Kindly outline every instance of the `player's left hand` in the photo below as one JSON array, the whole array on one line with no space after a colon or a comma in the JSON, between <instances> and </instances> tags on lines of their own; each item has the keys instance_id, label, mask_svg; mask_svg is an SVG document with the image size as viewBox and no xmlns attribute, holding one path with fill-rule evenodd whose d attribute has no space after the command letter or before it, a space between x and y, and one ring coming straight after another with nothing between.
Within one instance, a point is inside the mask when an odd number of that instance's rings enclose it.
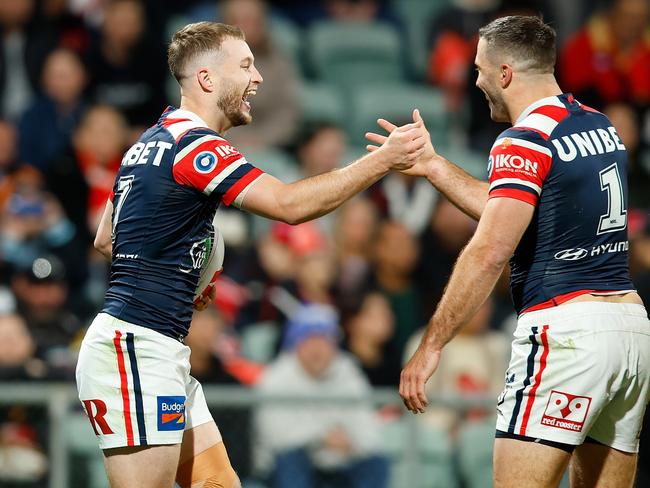
<instances>
[{"instance_id":1,"label":"player's left hand","mask_svg":"<svg viewBox=\"0 0 650 488\"><path fill-rule=\"evenodd\" d=\"M432 144L430 134L426 128L425 124L418 109L414 109L412 115L414 123L420 123L425 137L425 142L424 149L418 157L415 163L409 168L401 171L402 173L413 176L418 176L427 177L434 159L439 156L436 152ZM369 144L365 147L369 152L373 152L386 142L389 137L371 132L367 132L364 137L375 144ZM398 126L385 119L378 119L376 123L390 135Z\"/></svg>"},{"instance_id":2,"label":"player's left hand","mask_svg":"<svg viewBox=\"0 0 650 488\"><path fill-rule=\"evenodd\" d=\"M400 381L399 392L407 409L414 413L423 413L428 405L428 400L425 393L425 384L437 368L441 354L441 350L431 350L421 343L417 350L401 372Z\"/></svg>"},{"instance_id":3,"label":"player's left hand","mask_svg":"<svg viewBox=\"0 0 650 488\"><path fill-rule=\"evenodd\" d=\"M197 311L202 311L206 309L211 302L215 299L216 295L216 289L214 285L209 285L206 289L201 297L197 299L194 303L194 309Z\"/></svg>"}]
</instances>

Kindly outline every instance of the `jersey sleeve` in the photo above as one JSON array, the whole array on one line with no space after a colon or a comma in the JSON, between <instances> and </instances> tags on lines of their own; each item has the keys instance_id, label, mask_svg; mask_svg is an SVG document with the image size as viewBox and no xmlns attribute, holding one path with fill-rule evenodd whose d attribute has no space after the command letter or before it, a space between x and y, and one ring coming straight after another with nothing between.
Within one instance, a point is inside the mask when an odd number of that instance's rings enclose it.
<instances>
[{"instance_id":1,"label":"jersey sleeve","mask_svg":"<svg viewBox=\"0 0 650 488\"><path fill-rule=\"evenodd\" d=\"M536 206L542 191L542 186L551 168L552 154L549 148L540 141L530 141L536 136L528 137L526 131L511 137L500 137L493 146L490 153L488 168L489 186L489 198L507 197L523 201Z\"/></svg>"},{"instance_id":2,"label":"jersey sleeve","mask_svg":"<svg viewBox=\"0 0 650 488\"><path fill-rule=\"evenodd\" d=\"M178 184L193 188L207 195L218 195L227 206L237 201L263 172L249 163L242 154L225 139L210 131L192 131L179 141L178 148L173 165L173 177Z\"/></svg>"}]
</instances>

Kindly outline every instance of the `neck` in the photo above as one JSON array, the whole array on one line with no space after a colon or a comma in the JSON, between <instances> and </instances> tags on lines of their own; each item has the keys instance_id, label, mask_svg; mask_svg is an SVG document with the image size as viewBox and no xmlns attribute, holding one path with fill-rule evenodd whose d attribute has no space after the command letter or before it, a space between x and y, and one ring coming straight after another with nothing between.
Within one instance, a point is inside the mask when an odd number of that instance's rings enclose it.
<instances>
[{"instance_id":1,"label":"neck","mask_svg":"<svg viewBox=\"0 0 650 488\"><path fill-rule=\"evenodd\" d=\"M218 133L223 135L226 131L232 127L231 123L221 109L214 110L212 105L198 102L192 98L184 94L181 94L181 98L180 109L191 111L203 119L206 123L208 127Z\"/></svg>"},{"instance_id":2,"label":"neck","mask_svg":"<svg viewBox=\"0 0 650 488\"><path fill-rule=\"evenodd\" d=\"M506 102L508 107L509 116L511 124L514 125L519 117L528 106L541 99L562 94L562 90L557 83L554 76L550 75L535 75L523 76L517 86L514 86L509 98Z\"/></svg>"}]
</instances>

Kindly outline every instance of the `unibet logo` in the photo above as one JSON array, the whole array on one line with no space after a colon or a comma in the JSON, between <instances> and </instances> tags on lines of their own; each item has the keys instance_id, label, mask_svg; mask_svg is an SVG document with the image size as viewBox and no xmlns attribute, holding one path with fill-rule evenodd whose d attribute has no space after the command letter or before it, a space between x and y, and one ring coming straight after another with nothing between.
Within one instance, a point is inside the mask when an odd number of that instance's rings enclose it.
<instances>
[{"instance_id":1,"label":"unibet logo","mask_svg":"<svg viewBox=\"0 0 650 488\"><path fill-rule=\"evenodd\" d=\"M183 396L157 396L158 408L157 422L159 431L169 431L184 430L186 421L185 418L185 402L186 398Z\"/></svg>"}]
</instances>

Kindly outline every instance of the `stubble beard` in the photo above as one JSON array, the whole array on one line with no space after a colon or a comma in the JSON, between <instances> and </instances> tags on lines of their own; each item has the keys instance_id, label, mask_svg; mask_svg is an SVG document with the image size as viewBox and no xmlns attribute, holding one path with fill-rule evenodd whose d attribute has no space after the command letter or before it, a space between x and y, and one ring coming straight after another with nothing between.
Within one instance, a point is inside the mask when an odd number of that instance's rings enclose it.
<instances>
[{"instance_id":1,"label":"stubble beard","mask_svg":"<svg viewBox=\"0 0 650 488\"><path fill-rule=\"evenodd\" d=\"M238 92L235 88L229 87L225 95L219 99L217 104L219 109L222 111L229 121L232 127L250 124L252 121L252 115L241 110L242 98L243 94Z\"/></svg>"},{"instance_id":2,"label":"stubble beard","mask_svg":"<svg viewBox=\"0 0 650 488\"><path fill-rule=\"evenodd\" d=\"M508 122L509 120L508 113L503 98L495 91L488 91L486 88L485 92L490 109L491 115L491 119L495 122Z\"/></svg>"}]
</instances>

